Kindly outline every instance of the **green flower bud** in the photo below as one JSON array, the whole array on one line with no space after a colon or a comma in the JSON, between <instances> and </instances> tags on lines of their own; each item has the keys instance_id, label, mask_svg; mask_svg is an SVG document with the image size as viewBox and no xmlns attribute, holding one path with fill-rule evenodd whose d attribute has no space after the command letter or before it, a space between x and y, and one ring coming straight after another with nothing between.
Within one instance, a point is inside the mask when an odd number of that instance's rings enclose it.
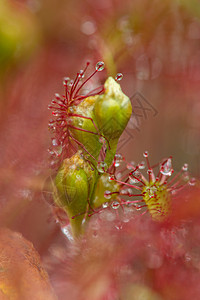
<instances>
[{"instance_id":1,"label":"green flower bud","mask_svg":"<svg viewBox=\"0 0 200 300\"><path fill-rule=\"evenodd\" d=\"M106 81L104 86L105 90L104 94L98 96L95 102L94 110L94 114L97 125L101 133L108 139L110 144L110 148L107 152L105 162L110 165L115 155L118 141L128 122L130 118L132 112L132 108L130 100L122 91L120 85L110 76Z\"/></svg>"},{"instance_id":2,"label":"green flower bud","mask_svg":"<svg viewBox=\"0 0 200 300\"><path fill-rule=\"evenodd\" d=\"M75 155L68 159L65 159L62 166L59 170L55 179L56 193L54 193L54 199L56 204L64 210L67 214L69 218L71 225L72 231L74 236L78 236L83 230L83 221L86 211L87 213L88 202L91 197L94 187L96 170L95 172L91 167L90 164L82 159L79 151Z\"/></svg>"},{"instance_id":3,"label":"green flower bud","mask_svg":"<svg viewBox=\"0 0 200 300\"><path fill-rule=\"evenodd\" d=\"M81 117L71 117L71 121L73 126L77 128L75 129L71 128L73 135L80 143L79 147L86 155L89 160L95 165L96 165L99 157L100 151L102 147L100 140L101 135L96 125L93 109L95 104L95 102L98 96L92 96L87 98L78 105L74 107L73 112L75 115L79 115Z\"/></svg>"}]
</instances>

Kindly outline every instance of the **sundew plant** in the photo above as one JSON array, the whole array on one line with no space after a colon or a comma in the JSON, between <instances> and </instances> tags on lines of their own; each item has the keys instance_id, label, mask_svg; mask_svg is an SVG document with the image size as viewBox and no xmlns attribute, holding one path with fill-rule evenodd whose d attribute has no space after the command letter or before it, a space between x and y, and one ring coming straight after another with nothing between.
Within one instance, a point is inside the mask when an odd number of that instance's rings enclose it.
<instances>
[{"instance_id":1,"label":"sundew plant","mask_svg":"<svg viewBox=\"0 0 200 300\"><path fill-rule=\"evenodd\" d=\"M126 127L132 114L132 109L130 100L121 89L120 84L123 75L119 72L115 78L110 77L106 79L103 86L95 87L88 91L87 86L94 76L104 69L104 62L98 62L93 72L87 76L89 62L84 69L79 71L73 80L69 78L64 79L64 96L56 95L49 107L53 116L49 123L49 128L52 135L52 145L49 150L51 164L54 174L51 178L49 189L53 196L53 212L58 209L65 214L64 222L60 217L58 210L55 216L64 234L72 247L70 255L65 257L65 265L58 263L61 268L59 276L65 291L69 292L70 288L65 286L66 282L74 283L78 290L77 297L83 299L144 299L188 299L193 293L192 281L184 295L178 290L182 289L178 278L174 287L172 273L177 273L177 277L187 278L195 274L195 267L191 265L193 251L198 251L198 245L194 246L196 250L191 249L192 242L188 244L191 227L196 226L197 219L190 218L184 208L186 202L193 204L192 196L196 197L197 180L188 173L188 164L184 163L180 171L175 172L172 166L172 155L155 164L151 164L148 151L143 151L143 161L137 164L126 160L125 156L116 152L119 139ZM77 268L83 268L83 275L78 279ZM103 277L107 284L101 282ZM178 215L183 210L183 216ZM165 292L170 287L171 291Z\"/></svg>"},{"instance_id":2,"label":"sundew plant","mask_svg":"<svg viewBox=\"0 0 200 300\"><path fill-rule=\"evenodd\" d=\"M118 141L130 118L132 111L130 99L122 91L119 83L123 76L120 72L114 79L110 77L106 80L104 85L82 94L82 90L93 76L104 69L104 62L98 62L93 73L87 77L85 75L90 63L87 63L85 69L78 72L74 80L68 78L64 79L65 94L60 97L57 93L49 106L54 118L49 121L49 128L53 135L52 140L52 145L49 150L51 157L51 164L57 168L55 178L53 182L52 191L55 204L65 212L70 224L69 229L75 238L83 234L91 217L95 214L101 213L105 210L115 210L117 214L119 209L125 214L124 207L141 211L140 216L148 212L153 220L159 221L167 219L170 214L172 198L188 184L194 185L196 180L188 175L188 165L184 164L181 171L173 176L172 157L167 158L154 166L150 166L148 150L143 153L145 161L136 165L127 162L122 174L119 170L125 159L121 154L116 153ZM141 170L146 170L146 176ZM158 169L156 174L154 168Z\"/></svg>"},{"instance_id":3,"label":"sundew plant","mask_svg":"<svg viewBox=\"0 0 200 300\"><path fill-rule=\"evenodd\" d=\"M181 300L200 299L200 186L199 182L200 162L200 65L199 61L200 45L200 3L196 0L123 0L89 0L85 1L75 0L0 0L0 211L0 300Z\"/></svg>"}]
</instances>

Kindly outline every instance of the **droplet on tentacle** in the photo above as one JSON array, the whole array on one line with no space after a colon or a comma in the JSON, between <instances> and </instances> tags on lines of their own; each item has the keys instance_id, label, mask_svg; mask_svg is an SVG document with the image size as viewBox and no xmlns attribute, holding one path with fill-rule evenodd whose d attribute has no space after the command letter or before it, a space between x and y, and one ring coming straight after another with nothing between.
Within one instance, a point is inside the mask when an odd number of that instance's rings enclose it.
<instances>
[{"instance_id":1,"label":"droplet on tentacle","mask_svg":"<svg viewBox=\"0 0 200 300\"><path fill-rule=\"evenodd\" d=\"M85 75L84 72L84 70L80 70L79 73L79 75L78 75L80 79L83 79Z\"/></svg>"},{"instance_id":2,"label":"droplet on tentacle","mask_svg":"<svg viewBox=\"0 0 200 300\"><path fill-rule=\"evenodd\" d=\"M145 158L149 156L148 150L147 152L146 150L143 154L143 155Z\"/></svg>"},{"instance_id":3,"label":"droplet on tentacle","mask_svg":"<svg viewBox=\"0 0 200 300\"><path fill-rule=\"evenodd\" d=\"M169 158L165 163L161 165L160 169L160 173L166 176L171 176L173 171L172 167L171 158Z\"/></svg>"},{"instance_id":4,"label":"droplet on tentacle","mask_svg":"<svg viewBox=\"0 0 200 300\"><path fill-rule=\"evenodd\" d=\"M193 186L196 185L196 177L195 179L194 177L189 180L189 185Z\"/></svg>"},{"instance_id":5,"label":"droplet on tentacle","mask_svg":"<svg viewBox=\"0 0 200 300\"><path fill-rule=\"evenodd\" d=\"M96 71L102 71L104 68L104 62L100 61L96 64Z\"/></svg>"},{"instance_id":6,"label":"droplet on tentacle","mask_svg":"<svg viewBox=\"0 0 200 300\"><path fill-rule=\"evenodd\" d=\"M115 75L115 80L117 81L121 81L123 77L123 74L121 73L117 73L116 77Z\"/></svg>"},{"instance_id":7,"label":"droplet on tentacle","mask_svg":"<svg viewBox=\"0 0 200 300\"><path fill-rule=\"evenodd\" d=\"M55 138L53 138L52 141L52 145L55 146L59 146L60 144L60 142Z\"/></svg>"},{"instance_id":8,"label":"droplet on tentacle","mask_svg":"<svg viewBox=\"0 0 200 300\"><path fill-rule=\"evenodd\" d=\"M66 86L67 86L69 81L70 81L70 78L68 77L64 77L63 80L63 85Z\"/></svg>"},{"instance_id":9,"label":"droplet on tentacle","mask_svg":"<svg viewBox=\"0 0 200 300\"><path fill-rule=\"evenodd\" d=\"M189 164L185 163L182 168L182 169L184 172L188 171L188 165Z\"/></svg>"},{"instance_id":10,"label":"droplet on tentacle","mask_svg":"<svg viewBox=\"0 0 200 300\"><path fill-rule=\"evenodd\" d=\"M121 162L123 161L123 156L120 154L116 154L114 158L114 165L115 167L119 167Z\"/></svg>"},{"instance_id":11,"label":"droplet on tentacle","mask_svg":"<svg viewBox=\"0 0 200 300\"><path fill-rule=\"evenodd\" d=\"M107 164L103 162L99 162L97 166L97 169L99 173L104 173L106 168L107 168Z\"/></svg>"},{"instance_id":12,"label":"droplet on tentacle","mask_svg":"<svg viewBox=\"0 0 200 300\"><path fill-rule=\"evenodd\" d=\"M109 191L105 191L104 196L104 198L109 199L111 198L111 192Z\"/></svg>"},{"instance_id":13,"label":"droplet on tentacle","mask_svg":"<svg viewBox=\"0 0 200 300\"><path fill-rule=\"evenodd\" d=\"M61 98L60 94L56 93L55 94L55 98L58 100L62 99Z\"/></svg>"},{"instance_id":14,"label":"droplet on tentacle","mask_svg":"<svg viewBox=\"0 0 200 300\"><path fill-rule=\"evenodd\" d=\"M145 162L143 161L139 164L138 168L139 166L139 169L145 169Z\"/></svg>"},{"instance_id":15,"label":"droplet on tentacle","mask_svg":"<svg viewBox=\"0 0 200 300\"><path fill-rule=\"evenodd\" d=\"M109 178L109 180L115 180L115 176L114 175L110 175Z\"/></svg>"},{"instance_id":16,"label":"droplet on tentacle","mask_svg":"<svg viewBox=\"0 0 200 300\"><path fill-rule=\"evenodd\" d=\"M102 206L104 209L108 207L110 205L108 204L110 203L106 202L102 204Z\"/></svg>"},{"instance_id":17,"label":"droplet on tentacle","mask_svg":"<svg viewBox=\"0 0 200 300\"><path fill-rule=\"evenodd\" d=\"M114 201L113 203L112 201L111 207L114 209L118 209L120 207L120 203L118 201Z\"/></svg>"}]
</instances>

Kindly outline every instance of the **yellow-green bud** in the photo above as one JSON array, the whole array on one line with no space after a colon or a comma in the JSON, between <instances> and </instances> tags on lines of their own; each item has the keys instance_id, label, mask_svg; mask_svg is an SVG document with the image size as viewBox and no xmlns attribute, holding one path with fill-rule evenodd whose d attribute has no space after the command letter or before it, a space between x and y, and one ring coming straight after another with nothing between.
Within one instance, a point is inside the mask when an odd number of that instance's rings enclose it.
<instances>
[{"instance_id":1,"label":"yellow-green bud","mask_svg":"<svg viewBox=\"0 0 200 300\"><path fill-rule=\"evenodd\" d=\"M68 159L65 159L62 166L59 170L56 177L55 181L55 185L57 189L57 193L54 194L55 203L60 207L66 212L68 216L70 221L73 234L75 236L79 235L83 229L83 224L82 224L86 211L87 213L88 202L91 197L92 192L94 187L95 177L96 172L93 170L88 162L83 160L80 155L78 151L75 155Z\"/></svg>"}]
</instances>

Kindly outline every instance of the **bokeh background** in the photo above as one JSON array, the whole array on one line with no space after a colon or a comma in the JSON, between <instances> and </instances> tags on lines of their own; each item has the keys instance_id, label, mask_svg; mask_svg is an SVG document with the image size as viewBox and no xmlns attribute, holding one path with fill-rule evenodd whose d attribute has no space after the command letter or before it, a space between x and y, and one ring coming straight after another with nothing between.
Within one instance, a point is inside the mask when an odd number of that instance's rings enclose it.
<instances>
[{"instance_id":1,"label":"bokeh background","mask_svg":"<svg viewBox=\"0 0 200 300\"><path fill-rule=\"evenodd\" d=\"M200 2L196 0L126 0L122 1L116 0L17 0L0 0L0 191L0 225L19 231L34 244L45 262L50 260L49 253L56 251L54 246L65 242L59 227L56 223L49 206L44 200L42 192L45 180L50 174L47 149L51 141L48 125L50 114L47 107L56 92L63 92L62 80L64 76L72 77L84 66L86 61L91 61L91 71L98 60L104 61L106 67L100 78L93 79L103 83L108 75L114 76L119 72L123 73L123 80L120 82L123 90L131 99L133 107L133 115L119 143L119 152L125 156L127 160L139 162L143 159L142 154L145 150L149 151L152 165L158 162L164 157L173 156L173 168L178 171L186 161L189 165L189 171L198 178L200 174L200 23Z\"/></svg>"}]
</instances>

